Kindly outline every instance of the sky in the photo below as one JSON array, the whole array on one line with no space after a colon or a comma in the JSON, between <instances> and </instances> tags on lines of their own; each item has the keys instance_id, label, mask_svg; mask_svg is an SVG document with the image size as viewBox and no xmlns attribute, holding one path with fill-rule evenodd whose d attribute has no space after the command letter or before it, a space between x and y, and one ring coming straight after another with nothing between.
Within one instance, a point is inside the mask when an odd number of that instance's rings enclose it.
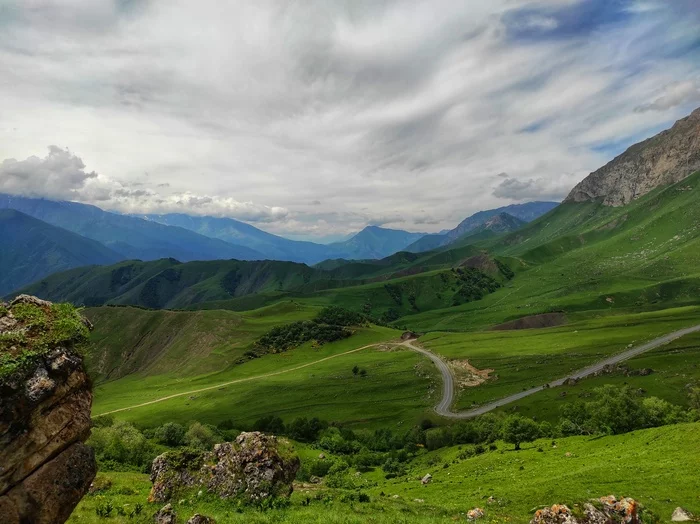
<instances>
[{"instance_id":1,"label":"sky","mask_svg":"<svg viewBox=\"0 0 700 524\"><path fill-rule=\"evenodd\" d=\"M562 200L576 183L634 143L658 132L700 106L700 3L696 0L259 0L228 2L217 0L0 0L0 192L82 202L124 213L180 213L232 217L290 238L330 240L370 225L429 232L450 228L475 211L535 200Z\"/></svg>"}]
</instances>

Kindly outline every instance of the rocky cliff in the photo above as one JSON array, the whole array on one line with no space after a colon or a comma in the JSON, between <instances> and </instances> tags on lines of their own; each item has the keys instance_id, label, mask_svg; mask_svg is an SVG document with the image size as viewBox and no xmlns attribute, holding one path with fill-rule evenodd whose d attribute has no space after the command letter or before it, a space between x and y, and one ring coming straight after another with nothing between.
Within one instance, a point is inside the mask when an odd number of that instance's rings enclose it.
<instances>
[{"instance_id":1,"label":"rocky cliff","mask_svg":"<svg viewBox=\"0 0 700 524\"><path fill-rule=\"evenodd\" d=\"M79 348L87 340L89 325L70 305L52 304L23 294L9 304L0 304L0 512L3 524L59 524L65 522L88 488L96 473L95 457L91 449L83 443L90 431L91 386L82 364Z\"/></svg>"},{"instance_id":2,"label":"rocky cliff","mask_svg":"<svg viewBox=\"0 0 700 524\"><path fill-rule=\"evenodd\" d=\"M633 146L605 166L591 174L574 188L564 202L579 202L602 200L606 206L622 206L660 186L675 183L700 170L700 109L696 109L690 116L678 121L672 128Z\"/></svg>"}]
</instances>

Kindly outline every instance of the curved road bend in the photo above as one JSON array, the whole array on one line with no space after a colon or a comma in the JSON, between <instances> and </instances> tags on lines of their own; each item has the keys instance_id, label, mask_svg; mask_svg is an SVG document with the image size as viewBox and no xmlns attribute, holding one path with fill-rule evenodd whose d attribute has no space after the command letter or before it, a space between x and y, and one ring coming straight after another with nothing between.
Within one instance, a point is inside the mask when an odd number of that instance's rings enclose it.
<instances>
[{"instance_id":1,"label":"curved road bend","mask_svg":"<svg viewBox=\"0 0 700 524\"><path fill-rule=\"evenodd\" d=\"M448 365L439 357L431 352L416 346L410 341L403 343L408 347L430 358L441 372L443 379L443 397L439 404L435 407L435 411L442 416L455 419L467 419L476 417L541 391L547 388L561 386L569 379L581 379L601 371L605 366L614 365L671 342L686 335L700 331L700 325L671 333L603 360L573 373L566 377L555 380L543 386L529 389L503 398L466 411L452 412L451 407L454 401L454 377Z\"/></svg>"}]
</instances>

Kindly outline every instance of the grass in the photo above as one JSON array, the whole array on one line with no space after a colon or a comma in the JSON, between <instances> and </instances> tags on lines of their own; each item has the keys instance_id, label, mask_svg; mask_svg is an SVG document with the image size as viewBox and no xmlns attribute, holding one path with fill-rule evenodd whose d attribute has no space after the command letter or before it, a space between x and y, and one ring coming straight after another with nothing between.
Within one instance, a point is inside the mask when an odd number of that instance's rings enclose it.
<instances>
[{"instance_id":1,"label":"grass","mask_svg":"<svg viewBox=\"0 0 700 524\"><path fill-rule=\"evenodd\" d=\"M20 302L10 307L2 306L0 317L12 316L17 323L9 330L0 334L0 382L12 377L14 381L20 381L19 375L30 372L42 356L58 347L66 347L81 349L87 340L89 332L81 317L74 307L69 304L54 304L46 306Z\"/></svg>"},{"instance_id":2,"label":"grass","mask_svg":"<svg viewBox=\"0 0 700 524\"><path fill-rule=\"evenodd\" d=\"M697 475L700 459L696 451L700 446L700 423L661 427L617 436L599 437L577 437L558 439L554 447L551 440L541 440L525 446L518 452L511 451L513 447L499 442L496 450L469 458L461 458L463 447L448 448L420 455L409 464L408 475L386 481L380 469L354 477L359 490L370 495L370 503L342 502L347 491L326 489L323 485L297 485L289 508L264 512L250 509L239 510L236 505L206 497L186 499L174 506L183 522L197 511L225 523L326 523L349 524L371 522L380 524L397 522L429 524L464 520L468 509L481 506L486 512L485 522L527 522L536 508L557 503L575 504L610 494L633 497L664 521L668 521L675 507L682 506L695 513L700 513L700 480ZM129 511L138 503L144 506L142 516L134 520L113 516L108 522L149 522L162 504L148 504L146 500L151 485L146 474L102 472L101 476L113 481L111 487L102 493L85 496L68 523L97 523L106 521L96 516L95 507L108 503ZM318 452L307 446L298 446L302 461L313 458ZM427 473L433 474L433 482L423 487L419 479ZM302 505L308 496L311 503L307 506Z\"/></svg>"},{"instance_id":3,"label":"grass","mask_svg":"<svg viewBox=\"0 0 700 524\"><path fill-rule=\"evenodd\" d=\"M561 406L572 401L589 399L594 389L609 384L620 386L628 385L634 388L643 390L645 396L655 396L676 405L689 407L689 385L700 385L700 334L691 334L671 343L629 360L625 364L631 370L652 369L653 373L645 376L635 375L619 372L584 379L574 385L543 391L515 403L501 410L508 412L516 411L521 415L554 422L558 420Z\"/></svg>"},{"instance_id":4,"label":"grass","mask_svg":"<svg viewBox=\"0 0 700 524\"><path fill-rule=\"evenodd\" d=\"M563 327L514 331L491 331L471 333L430 333L419 340L424 346L447 359L467 360L478 369L493 369L492 379L477 387L463 389L460 393L456 405L457 410L493 400L561 378L574 371L626 349L631 343L636 345L680 329L700 323L700 307L686 307L655 312L586 318L572 323ZM559 390L553 389L548 395L556 395Z\"/></svg>"},{"instance_id":5,"label":"grass","mask_svg":"<svg viewBox=\"0 0 700 524\"><path fill-rule=\"evenodd\" d=\"M292 350L255 359L241 359L260 335L275 326L300 318L310 318L317 315L318 309L287 303L242 314L225 311L185 312L146 311L134 308L102 308L88 311L88 315L98 323L103 316L106 321L96 330L88 362L93 368L108 361L139 370L115 380L108 380L109 374L102 373L103 380L95 389L93 416L173 395L182 395L169 400L119 413L119 417L144 426L155 426L168 421L187 422L194 419L215 424L232 418L244 428L266 413L280 415L286 420L309 415L345 423L373 427L390 424L399 426L416 423L436 401L438 377L430 364L411 351L381 351L371 348L349 354L343 354L364 346L397 339L401 332L376 326L357 327L353 337L320 346L310 342ZM355 365L367 371L365 377L355 377L351 371ZM124 358L123 347L130 348L129 360ZM223 387L218 385L239 380L245 381ZM205 389L211 390L185 395L181 393ZM257 377L282 372L274 376Z\"/></svg>"}]
</instances>

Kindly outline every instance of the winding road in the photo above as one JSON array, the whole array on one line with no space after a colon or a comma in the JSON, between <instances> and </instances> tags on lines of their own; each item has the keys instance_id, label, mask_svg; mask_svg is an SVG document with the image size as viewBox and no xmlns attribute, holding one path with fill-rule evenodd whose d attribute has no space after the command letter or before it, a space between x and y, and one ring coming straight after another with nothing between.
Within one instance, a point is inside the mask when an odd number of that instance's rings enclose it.
<instances>
[{"instance_id":1,"label":"winding road","mask_svg":"<svg viewBox=\"0 0 700 524\"><path fill-rule=\"evenodd\" d=\"M581 379L597 373L607 366L619 363L671 342L686 335L700 331L700 325L671 333L607 358L592 365L577 371L567 376L553 381L543 386L533 388L490 402L469 410L458 412L452 412L451 407L454 401L455 390L453 374L448 365L437 355L415 345L410 341L403 343L408 347L430 358L441 373L443 378L443 398L435 408L436 413L443 417L455 419L468 419L476 417L519 400L548 388L560 386L570 379Z\"/></svg>"},{"instance_id":2,"label":"winding road","mask_svg":"<svg viewBox=\"0 0 700 524\"><path fill-rule=\"evenodd\" d=\"M421 347L414 344L415 340L408 340L398 343L390 343L384 342L368 345L291 368L265 374L243 378L198 389L174 394L138 404L101 413L92 417L98 417L150 405L171 399L195 394L245 382L276 376L312 366L316 364L374 347L383 346L404 346L429 358L435 365L442 375L443 383L442 399L434 409L437 414L446 418L459 419L470 419L486 413L536 393L547 388L561 386L569 379L581 379L600 371L606 366L619 363L671 342L688 334L700 331L700 325L671 333L613 356L542 386L520 392L466 411L452 412L451 407L454 402L455 393L454 376L447 363L437 355Z\"/></svg>"}]
</instances>

